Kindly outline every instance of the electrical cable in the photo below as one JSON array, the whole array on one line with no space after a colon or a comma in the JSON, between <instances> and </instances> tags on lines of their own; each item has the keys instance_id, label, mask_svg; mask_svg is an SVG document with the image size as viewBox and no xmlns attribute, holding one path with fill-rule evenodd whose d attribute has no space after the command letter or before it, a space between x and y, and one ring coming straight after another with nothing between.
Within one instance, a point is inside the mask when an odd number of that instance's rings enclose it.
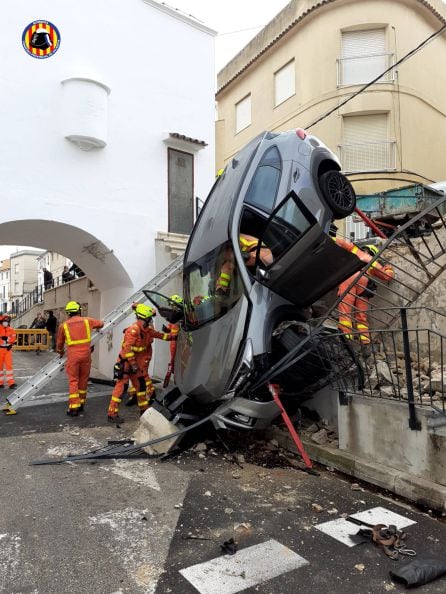
<instances>
[{"instance_id":1,"label":"electrical cable","mask_svg":"<svg viewBox=\"0 0 446 594\"><path fill-rule=\"evenodd\" d=\"M439 30L432 34L417 46L406 54L394 64L388 68L352 95L309 124L303 127L307 130L326 118L363 92L378 81L386 74L414 55L436 37L440 35L446 28L444 24Z\"/></svg>"}]
</instances>

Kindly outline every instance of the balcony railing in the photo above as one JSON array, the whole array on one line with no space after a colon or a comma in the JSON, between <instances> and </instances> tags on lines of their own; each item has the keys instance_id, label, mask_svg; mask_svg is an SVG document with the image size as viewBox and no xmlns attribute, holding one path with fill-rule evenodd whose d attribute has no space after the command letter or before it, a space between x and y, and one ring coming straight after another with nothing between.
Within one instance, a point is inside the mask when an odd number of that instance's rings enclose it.
<instances>
[{"instance_id":1,"label":"balcony railing","mask_svg":"<svg viewBox=\"0 0 446 594\"><path fill-rule=\"evenodd\" d=\"M384 141L382 142L356 143L339 145L339 152L343 171L348 173L361 172L386 171L391 171L396 169L396 141Z\"/></svg>"},{"instance_id":2,"label":"balcony railing","mask_svg":"<svg viewBox=\"0 0 446 594\"><path fill-rule=\"evenodd\" d=\"M395 63L394 53L381 53L370 55L337 59L337 87L343 86L369 83ZM395 79L395 73L393 69L376 82L383 83L392 83Z\"/></svg>"}]
</instances>

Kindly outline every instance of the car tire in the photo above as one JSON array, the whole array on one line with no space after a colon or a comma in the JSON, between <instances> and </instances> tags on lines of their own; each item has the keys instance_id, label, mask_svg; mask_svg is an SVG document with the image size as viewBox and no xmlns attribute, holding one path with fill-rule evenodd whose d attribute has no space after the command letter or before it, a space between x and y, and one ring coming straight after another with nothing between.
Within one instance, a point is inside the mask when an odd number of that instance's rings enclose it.
<instances>
[{"instance_id":1,"label":"car tire","mask_svg":"<svg viewBox=\"0 0 446 594\"><path fill-rule=\"evenodd\" d=\"M349 180L341 173L335 170L331 170L322 174L319 178L319 186L325 201L334 214L336 218L344 218L350 215L354 212L356 205L356 194Z\"/></svg>"}]
</instances>

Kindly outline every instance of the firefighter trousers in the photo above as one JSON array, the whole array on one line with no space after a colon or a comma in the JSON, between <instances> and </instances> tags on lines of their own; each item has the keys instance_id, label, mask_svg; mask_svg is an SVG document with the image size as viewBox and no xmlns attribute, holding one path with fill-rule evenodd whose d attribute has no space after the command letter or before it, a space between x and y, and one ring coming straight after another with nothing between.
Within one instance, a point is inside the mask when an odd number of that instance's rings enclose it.
<instances>
[{"instance_id":1,"label":"firefighter trousers","mask_svg":"<svg viewBox=\"0 0 446 594\"><path fill-rule=\"evenodd\" d=\"M91 357L90 353L83 356L77 353L71 353L69 350L67 356L67 361L65 365L65 370L68 378L69 388L69 396L68 409L71 410L82 409L87 397L87 388L91 366Z\"/></svg>"},{"instance_id":2,"label":"firefighter trousers","mask_svg":"<svg viewBox=\"0 0 446 594\"><path fill-rule=\"evenodd\" d=\"M344 297L338 306L339 314L339 328L349 340L353 338L352 331L357 329L359 340L363 344L370 344L370 338L367 311L369 307L369 299L364 296L368 281L367 276L362 276ZM339 287L339 294L342 294L359 274L355 274L345 281Z\"/></svg>"},{"instance_id":3,"label":"firefighter trousers","mask_svg":"<svg viewBox=\"0 0 446 594\"><path fill-rule=\"evenodd\" d=\"M133 386L137 387L136 395L137 399L137 403L141 414L149 407L148 399L146 393L146 382L144 376L137 374L126 374L120 379L116 380L109 405L108 412L108 417L110 418L117 417L119 412L119 406L122 401L122 395L127 389L130 380Z\"/></svg>"},{"instance_id":4,"label":"firefighter trousers","mask_svg":"<svg viewBox=\"0 0 446 594\"><path fill-rule=\"evenodd\" d=\"M4 373L6 377L6 383L10 386L15 384L13 373L13 367L12 350L5 348L0 348L0 386L4 387L4 380L5 382Z\"/></svg>"}]
</instances>

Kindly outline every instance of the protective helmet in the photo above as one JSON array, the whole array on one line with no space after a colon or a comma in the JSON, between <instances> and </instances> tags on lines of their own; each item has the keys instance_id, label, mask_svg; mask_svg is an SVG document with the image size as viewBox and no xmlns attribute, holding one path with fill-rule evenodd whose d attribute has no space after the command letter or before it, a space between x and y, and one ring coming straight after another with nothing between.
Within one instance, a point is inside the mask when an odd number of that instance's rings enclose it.
<instances>
[{"instance_id":1,"label":"protective helmet","mask_svg":"<svg viewBox=\"0 0 446 594\"><path fill-rule=\"evenodd\" d=\"M40 27L33 34L31 39L30 44L33 48L45 50L51 47L52 43L47 29Z\"/></svg>"},{"instance_id":2,"label":"protective helmet","mask_svg":"<svg viewBox=\"0 0 446 594\"><path fill-rule=\"evenodd\" d=\"M171 295L169 299L177 304L182 305L183 303L183 298L180 296L176 294L172 295Z\"/></svg>"},{"instance_id":3,"label":"protective helmet","mask_svg":"<svg viewBox=\"0 0 446 594\"><path fill-rule=\"evenodd\" d=\"M147 320L156 315L156 313L155 309L147 305L143 304L137 304L135 308L135 313L137 318L143 320Z\"/></svg>"},{"instance_id":4,"label":"protective helmet","mask_svg":"<svg viewBox=\"0 0 446 594\"><path fill-rule=\"evenodd\" d=\"M66 304L65 311L70 314L80 313L81 307L79 303L75 301L71 301Z\"/></svg>"},{"instance_id":5,"label":"protective helmet","mask_svg":"<svg viewBox=\"0 0 446 594\"><path fill-rule=\"evenodd\" d=\"M364 246L364 249L369 252L370 255L375 256L379 253L379 250L377 246L372 244L369 244Z\"/></svg>"}]
</instances>

